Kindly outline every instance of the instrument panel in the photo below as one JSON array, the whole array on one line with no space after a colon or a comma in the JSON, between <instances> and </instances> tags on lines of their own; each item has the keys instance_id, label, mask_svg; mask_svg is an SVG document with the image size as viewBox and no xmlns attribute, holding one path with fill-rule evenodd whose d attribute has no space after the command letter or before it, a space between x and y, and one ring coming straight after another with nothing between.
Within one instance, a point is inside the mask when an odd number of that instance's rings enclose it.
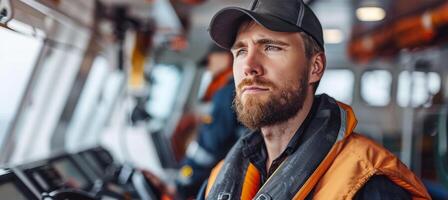
<instances>
[{"instance_id":1,"label":"instrument panel","mask_svg":"<svg viewBox=\"0 0 448 200\"><path fill-rule=\"evenodd\" d=\"M138 188L143 188L145 187L135 185L132 181L119 182L119 176L126 172L131 177L135 169L127 167L121 167L115 163L110 153L106 150L100 147L90 149L72 154L63 154L47 159L28 164L20 165L11 169L6 169L0 170L0 195L3 199L26 200L43 199L48 200L55 199L62 199L66 200L83 198L82 199L148 199L140 194L148 193L144 191L137 192ZM131 180L131 178L126 179Z\"/></svg>"},{"instance_id":2,"label":"instrument panel","mask_svg":"<svg viewBox=\"0 0 448 200\"><path fill-rule=\"evenodd\" d=\"M37 198L25 183L21 181L21 179L10 169L0 170L0 195L2 199L21 200L37 200Z\"/></svg>"}]
</instances>

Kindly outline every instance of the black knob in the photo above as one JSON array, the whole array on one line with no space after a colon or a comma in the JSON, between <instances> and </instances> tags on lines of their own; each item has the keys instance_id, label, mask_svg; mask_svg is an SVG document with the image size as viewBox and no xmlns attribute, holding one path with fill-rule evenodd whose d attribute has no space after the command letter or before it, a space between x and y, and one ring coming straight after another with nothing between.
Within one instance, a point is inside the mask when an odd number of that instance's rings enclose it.
<instances>
[{"instance_id":1,"label":"black knob","mask_svg":"<svg viewBox=\"0 0 448 200\"><path fill-rule=\"evenodd\" d=\"M0 13L1 18L2 17L6 17L8 14L8 13L7 9L3 8Z\"/></svg>"}]
</instances>

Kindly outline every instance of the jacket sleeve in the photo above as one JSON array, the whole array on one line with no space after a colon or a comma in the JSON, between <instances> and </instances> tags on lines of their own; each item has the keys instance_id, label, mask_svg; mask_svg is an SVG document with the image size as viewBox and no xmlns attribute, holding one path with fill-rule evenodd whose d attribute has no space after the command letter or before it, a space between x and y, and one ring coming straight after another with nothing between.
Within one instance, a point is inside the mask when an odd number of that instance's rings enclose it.
<instances>
[{"instance_id":1,"label":"jacket sleeve","mask_svg":"<svg viewBox=\"0 0 448 200\"><path fill-rule=\"evenodd\" d=\"M408 200L412 199L410 194L404 189L400 187L394 183L385 176L377 175L379 176L373 176L356 194L353 199L356 200Z\"/></svg>"}]
</instances>

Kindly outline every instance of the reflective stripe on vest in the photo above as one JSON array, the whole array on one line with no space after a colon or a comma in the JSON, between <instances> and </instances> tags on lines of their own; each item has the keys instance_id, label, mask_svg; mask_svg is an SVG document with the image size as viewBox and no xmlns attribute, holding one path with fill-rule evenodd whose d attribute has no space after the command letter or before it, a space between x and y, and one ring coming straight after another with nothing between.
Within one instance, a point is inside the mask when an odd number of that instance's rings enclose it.
<instances>
[{"instance_id":1,"label":"reflective stripe on vest","mask_svg":"<svg viewBox=\"0 0 448 200\"><path fill-rule=\"evenodd\" d=\"M202 147L195 141L191 142L186 151L186 156L192 160L197 164L203 167L207 167L211 165L215 162L216 158L212 154Z\"/></svg>"}]
</instances>

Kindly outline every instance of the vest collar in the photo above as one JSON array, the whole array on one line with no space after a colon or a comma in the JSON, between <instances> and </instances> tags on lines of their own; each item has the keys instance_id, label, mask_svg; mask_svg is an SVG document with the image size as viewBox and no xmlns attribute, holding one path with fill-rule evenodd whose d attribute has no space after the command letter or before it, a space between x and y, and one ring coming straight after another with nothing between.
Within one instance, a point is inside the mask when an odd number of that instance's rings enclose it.
<instances>
[{"instance_id":1,"label":"vest collar","mask_svg":"<svg viewBox=\"0 0 448 200\"><path fill-rule=\"evenodd\" d=\"M329 102L336 105L336 101L332 98L325 94L315 96L312 107L306 118L294 135L291 140L286 147L285 151L289 155L293 153L301 143L301 137L305 131L309 131L313 132L315 130L307 130L308 127L311 121L315 116L319 108L323 107L323 106ZM261 152L261 145L265 145L262 136L260 129L253 131L242 138L242 141L245 145L242 147L243 155L246 159L250 157ZM341 117L341 124L346 124L346 126L340 129L339 137L347 137L356 126L356 119L352 110L350 106L337 102L337 104L343 109L340 111ZM354 119L354 121L345 119L350 118ZM351 124L347 124L348 121Z\"/></svg>"},{"instance_id":2,"label":"vest collar","mask_svg":"<svg viewBox=\"0 0 448 200\"><path fill-rule=\"evenodd\" d=\"M356 120L353 113L350 108L344 104L338 103L332 98L324 94L315 98L320 98L315 116L311 117L311 121L308 128L300 136L299 145L296 151L283 162L277 170L258 191L253 199L272 197L283 199L292 199L307 181L324 160L330 162L327 157L331 149L332 154L336 153L333 147L335 143L341 144L342 140L350 135L356 124ZM244 185L247 181L245 179L248 167L250 166L249 159L244 159L243 151L246 147L243 141L250 136L250 135L239 140L229 153L224 162L223 166L211 187L208 199L219 199L218 197L224 195L230 199L240 199ZM310 184L306 184L307 189Z\"/></svg>"}]
</instances>

